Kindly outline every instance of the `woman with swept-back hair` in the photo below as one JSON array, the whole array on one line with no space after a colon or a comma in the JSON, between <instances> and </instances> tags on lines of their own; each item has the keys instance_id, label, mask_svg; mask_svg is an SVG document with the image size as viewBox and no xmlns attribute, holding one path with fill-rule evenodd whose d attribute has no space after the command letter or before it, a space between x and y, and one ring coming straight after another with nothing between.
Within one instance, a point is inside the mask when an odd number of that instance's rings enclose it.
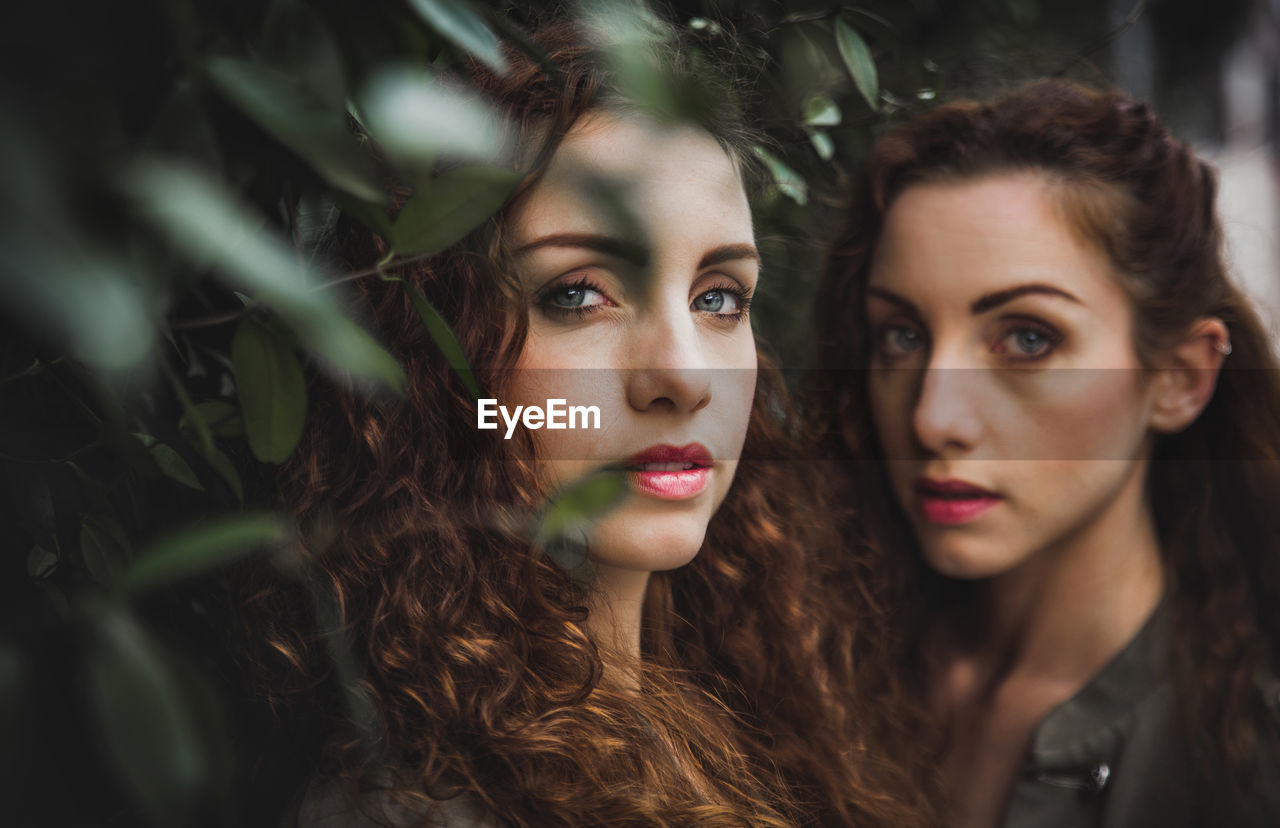
<instances>
[{"instance_id":1,"label":"woman with swept-back hair","mask_svg":"<svg viewBox=\"0 0 1280 828\"><path fill-rule=\"evenodd\" d=\"M909 777L881 752L857 702L848 641L869 609L839 610L826 598L812 554L828 529L810 512L780 415L782 387L774 367L757 353L747 313L760 268L744 183L750 139L722 91L699 124L666 123L625 98L579 27L562 23L536 34L560 78L513 50L506 77L474 70L479 87L517 130L517 153L529 176L497 216L453 249L395 271L423 292L456 333L486 398L527 412L511 425L490 406L491 429L479 427L483 412L433 343L403 285L375 278L358 282L358 302L405 367L411 383L404 403L376 402L317 379L305 437L282 475L282 491L298 517L307 564L331 593L363 673L362 689L376 711L372 743L336 714L323 763L302 802L299 823L311 827L367 824L658 825L919 824L922 810ZM549 496L602 468L624 476L627 496L592 527L585 549L586 576L554 561L526 530ZM305 601L288 613L278 584L257 595L273 618L265 638L283 673L323 687L323 646L307 629ZM379 238L349 225L338 248L353 270L385 257ZM668 38L652 43L653 58L684 85L708 82ZM600 410L574 428L537 429L556 403ZM273 703L287 706L299 697L278 689Z\"/></svg>"},{"instance_id":2,"label":"woman with swept-back hair","mask_svg":"<svg viewBox=\"0 0 1280 828\"><path fill-rule=\"evenodd\" d=\"M824 442L849 473L850 498L879 550L886 607L901 599L916 609L900 620L896 672L918 703L920 767L930 769L949 824L960 826L1280 825L1280 769L1276 761L1280 617L1280 377L1266 332L1223 265L1213 171L1167 131L1148 106L1115 91L1094 91L1064 82L1041 80L989 102L954 102L917 117L878 139L853 193L853 210L820 278L816 353L824 371L810 410Z\"/></svg>"}]
</instances>

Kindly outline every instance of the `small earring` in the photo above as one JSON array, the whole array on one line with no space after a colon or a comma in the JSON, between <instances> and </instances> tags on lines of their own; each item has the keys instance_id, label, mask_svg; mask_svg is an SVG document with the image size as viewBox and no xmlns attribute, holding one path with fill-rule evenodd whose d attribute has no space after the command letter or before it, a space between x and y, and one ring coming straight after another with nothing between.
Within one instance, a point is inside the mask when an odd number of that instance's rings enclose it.
<instances>
[{"instance_id":1,"label":"small earring","mask_svg":"<svg viewBox=\"0 0 1280 828\"><path fill-rule=\"evenodd\" d=\"M1233 349L1230 341L1216 343L1215 347L1217 351L1223 355L1230 355Z\"/></svg>"}]
</instances>

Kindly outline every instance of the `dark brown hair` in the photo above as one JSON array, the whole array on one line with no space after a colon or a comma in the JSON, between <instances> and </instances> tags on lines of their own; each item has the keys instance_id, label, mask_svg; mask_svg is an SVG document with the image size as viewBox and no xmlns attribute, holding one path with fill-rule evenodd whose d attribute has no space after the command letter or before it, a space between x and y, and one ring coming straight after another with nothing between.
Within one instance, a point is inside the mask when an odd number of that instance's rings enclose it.
<instances>
[{"instance_id":1,"label":"dark brown hair","mask_svg":"<svg viewBox=\"0 0 1280 828\"><path fill-rule=\"evenodd\" d=\"M887 600L913 603L918 611L897 643L900 671L918 677L917 645L930 609L921 586L931 578L919 555L893 554L916 546L909 528L890 498L869 409L865 369L869 364L869 342L863 323L868 271L886 213L898 195L916 183L973 179L990 174L1031 171L1047 180L1067 222L1106 253L1132 302L1136 351L1145 363L1187 334L1196 320L1215 316L1227 324L1233 351L1224 364L1214 396L1198 419L1182 432L1157 438L1147 483L1168 575L1174 618L1179 695L1202 770L1225 766L1242 785L1249 782L1259 723L1267 721L1255 680L1280 644L1280 395L1280 378L1265 329L1249 303L1227 276L1215 208L1216 178L1213 170L1168 131L1149 107L1117 91L1096 91L1061 81L1039 81L988 102L956 102L937 108L887 133L874 145L853 194L852 211L820 277L816 357L825 377L813 395L812 426L850 473L864 520L877 522Z\"/></svg>"},{"instance_id":2,"label":"dark brown hair","mask_svg":"<svg viewBox=\"0 0 1280 828\"><path fill-rule=\"evenodd\" d=\"M519 825L919 824L918 801L911 780L864 733L848 643L865 608L836 605L827 595L813 547L831 544L830 528L814 512L797 468L773 458L794 457L781 416L787 405L777 371L763 356L751 420L736 478L693 564L652 577L646 604L641 692L628 692L601 681L607 654L586 629L589 592L513 528L541 504L531 443L475 430L475 403L431 340L402 286L372 278L357 282L357 301L411 377L407 401L381 404L316 379L304 442L282 472L281 490L300 522L306 560L338 603L341 622L361 663L364 691L378 711L376 751L366 757L354 729L335 715L326 774L387 791L409 807L463 793L475 796L502 821ZM499 397L524 344L526 310L502 264L502 227L529 182L496 217L456 248L398 271L422 291L455 331L487 395ZM575 26L558 25L536 36L563 78L550 79L536 63L511 50L512 72L500 78L476 69L477 83L518 128L522 141L557 142L586 111L620 103L604 64ZM265 637L274 655L263 667L314 688L328 669L320 641L296 615L273 606ZM702 122L733 158L745 161L747 132L728 110ZM385 244L350 224L340 247L353 269L383 257ZM273 689L277 704L292 704L287 680ZM261 591L257 602L280 601L282 586ZM667 69L684 66L672 51Z\"/></svg>"}]
</instances>

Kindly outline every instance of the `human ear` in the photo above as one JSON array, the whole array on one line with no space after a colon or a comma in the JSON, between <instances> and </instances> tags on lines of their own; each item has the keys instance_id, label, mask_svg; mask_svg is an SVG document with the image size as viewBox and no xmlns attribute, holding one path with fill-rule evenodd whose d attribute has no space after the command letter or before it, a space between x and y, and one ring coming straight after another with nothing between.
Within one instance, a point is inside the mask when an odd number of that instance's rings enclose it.
<instances>
[{"instance_id":1,"label":"human ear","mask_svg":"<svg viewBox=\"0 0 1280 828\"><path fill-rule=\"evenodd\" d=\"M1156 380L1157 384L1152 408L1150 424L1154 430L1164 433L1177 433L1193 423L1212 397L1223 361L1231 352L1230 336L1226 326L1219 318L1203 318L1192 325L1187 336L1166 354Z\"/></svg>"}]
</instances>

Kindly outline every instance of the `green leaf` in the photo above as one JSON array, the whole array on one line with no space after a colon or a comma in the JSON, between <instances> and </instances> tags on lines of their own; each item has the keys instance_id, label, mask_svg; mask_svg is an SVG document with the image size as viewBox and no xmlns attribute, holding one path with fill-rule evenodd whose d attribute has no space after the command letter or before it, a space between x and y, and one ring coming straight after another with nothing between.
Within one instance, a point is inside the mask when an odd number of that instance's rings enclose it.
<instances>
[{"instance_id":1,"label":"green leaf","mask_svg":"<svg viewBox=\"0 0 1280 828\"><path fill-rule=\"evenodd\" d=\"M535 544L543 546L560 539L576 540L585 539L594 524L622 501L628 490L625 472L613 469L607 469L585 475L552 495L536 523L533 533Z\"/></svg>"},{"instance_id":2,"label":"green leaf","mask_svg":"<svg viewBox=\"0 0 1280 828\"><path fill-rule=\"evenodd\" d=\"M304 329L299 332L306 336L306 341L323 358L331 361L335 367L347 370L355 375L373 379L394 393L403 396L407 383L407 378L397 362L373 337L357 326L340 317L335 321L342 322L327 330L319 331Z\"/></svg>"},{"instance_id":3,"label":"green leaf","mask_svg":"<svg viewBox=\"0 0 1280 828\"><path fill-rule=\"evenodd\" d=\"M115 583L132 555L132 546L122 528L114 518L106 515L90 515L85 517L81 525L80 538L81 553L87 570L98 584L107 585Z\"/></svg>"},{"instance_id":4,"label":"green leaf","mask_svg":"<svg viewBox=\"0 0 1280 828\"><path fill-rule=\"evenodd\" d=\"M306 384L302 369L293 350L266 327L252 319L247 319L239 326L232 343L231 355L237 388L247 436L254 455L263 462L281 463L289 456L301 438L306 416Z\"/></svg>"},{"instance_id":5,"label":"green leaf","mask_svg":"<svg viewBox=\"0 0 1280 828\"><path fill-rule=\"evenodd\" d=\"M289 538L289 526L274 514L258 513L231 516L195 524L148 546L124 574L122 582L126 589L138 592L197 576L232 562L261 547L282 544Z\"/></svg>"},{"instance_id":6,"label":"green leaf","mask_svg":"<svg viewBox=\"0 0 1280 828\"><path fill-rule=\"evenodd\" d=\"M817 130L808 132L811 142L820 158L825 161L830 161L834 156L835 149L833 141L827 133Z\"/></svg>"},{"instance_id":7,"label":"green leaf","mask_svg":"<svg viewBox=\"0 0 1280 828\"><path fill-rule=\"evenodd\" d=\"M839 52L857 88L872 110L877 110L879 93L877 69L867 44L860 34L842 19L837 19L835 23L836 39Z\"/></svg>"},{"instance_id":8,"label":"green leaf","mask_svg":"<svg viewBox=\"0 0 1280 828\"><path fill-rule=\"evenodd\" d=\"M436 31L457 46L471 54L499 74L506 75L508 67L497 38L482 18L465 3L458 0L410 0L410 5L418 15Z\"/></svg>"},{"instance_id":9,"label":"green leaf","mask_svg":"<svg viewBox=\"0 0 1280 828\"><path fill-rule=\"evenodd\" d=\"M168 662L165 652L130 612L110 608L95 619L86 656L86 671L89 701L110 757L155 825L190 825L206 795L206 783L212 774L201 736L199 721Z\"/></svg>"},{"instance_id":10,"label":"green leaf","mask_svg":"<svg viewBox=\"0 0 1280 828\"><path fill-rule=\"evenodd\" d=\"M403 67L383 71L372 79L362 94L362 111L371 133L382 150L403 164L426 170L439 156L490 163L498 162L507 142L508 128L496 111L474 92L467 93L460 87L443 83L420 69Z\"/></svg>"},{"instance_id":11,"label":"green leaf","mask_svg":"<svg viewBox=\"0 0 1280 828\"><path fill-rule=\"evenodd\" d=\"M384 239L390 238L391 228L391 222L384 207L379 204L364 202L355 199L338 197L337 201L343 211L369 229L375 232Z\"/></svg>"},{"instance_id":12,"label":"green leaf","mask_svg":"<svg viewBox=\"0 0 1280 828\"><path fill-rule=\"evenodd\" d=\"M795 201L798 205L806 205L808 198L808 190L807 185L803 178L787 165L763 147L757 146L754 149L756 155L762 160L780 191Z\"/></svg>"},{"instance_id":13,"label":"green leaf","mask_svg":"<svg viewBox=\"0 0 1280 828\"><path fill-rule=\"evenodd\" d=\"M442 352L453 369L463 381L473 397L480 398L480 389L460 344L446 322L415 285L403 280L401 280L430 335Z\"/></svg>"},{"instance_id":14,"label":"green leaf","mask_svg":"<svg viewBox=\"0 0 1280 828\"><path fill-rule=\"evenodd\" d=\"M436 178L422 191L414 194L404 206L391 228L391 242L396 253L402 255L432 255L454 244L501 207L523 176L514 170L490 166L464 166L445 172Z\"/></svg>"},{"instance_id":15,"label":"green leaf","mask_svg":"<svg viewBox=\"0 0 1280 828\"><path fill-rule=\"evenodd\" d=\"M180 454L170 446L158 440L151 435L142 433L132 434L147 448L151 457L166 476L175 481L190 488L200 491L204 490L203 486L190 466Z\"/></svg>"},{"instance_id":16,"label":"green leaf","mask_svg":"<svg viewBox=\"0 0 1280 828\"><path fill-rule=\"evenodd\" d=\"M835 101L826 95L813 95L807 99L803 108L804 124L809 127L828 126L835 126L841 123L841 113Z\"/></svg>"},{"instance_id":17,"label":"green leaf","mask_svg":"<svg viewBox=\"0 0 1280 828\"><path fill-rule=\"evenodd\" d=\"M298 335L302 345L322 358L322 365L377 381L400 395L407 381L397 362L372 338L343 315L331 293L318 290L306 277L307 269L300 265L295 249L261 229L261 222L222 186L195 170L180 164L152 160L134 165L124 186L136 197L144 214L182 250L193 259L216 262L217 272L231 287L248 293L274 309Z\"/></svg>"},{"instance_id":18,"label":"green leaf","mask_svg":"<svg viewBox=\"0 0 1280 828\"><path fill-rule=\"evenodd\" d=\"M49 576L56 568L59 562L57 554L49 551L40 545L36 545L29 551L27 563L28 575L34 578L41 579Z\"/></svg>"},{"instance_id":19,"label":"green leaf","mask_svg":"<svg viewBox=\"0 0 1280 828\"><path fill-rule=\"evenodd\" d=\"M205 71L213 85L243 113L314 168L317 174L334 187L366 201L381 202L385 196L372 160L360 147L346 126L345 110L326 102L295 77L262 63L227 57L216 57L206 62Z\"/></svg>"}]
</instances>

